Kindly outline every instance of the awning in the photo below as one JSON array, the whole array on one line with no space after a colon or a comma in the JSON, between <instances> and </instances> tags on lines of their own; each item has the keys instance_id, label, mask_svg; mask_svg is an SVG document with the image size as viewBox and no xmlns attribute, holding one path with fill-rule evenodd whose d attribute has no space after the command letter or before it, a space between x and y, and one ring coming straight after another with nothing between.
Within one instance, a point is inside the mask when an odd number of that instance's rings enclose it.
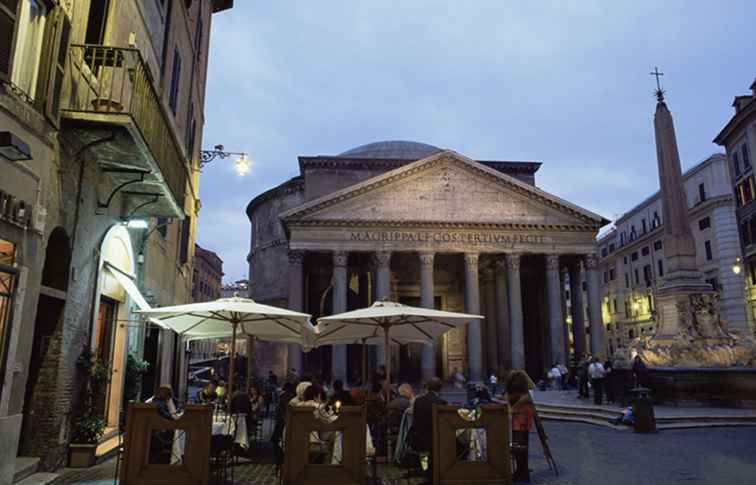
<instances>
[{"instance_id":1,"label":"awning","mask_svg":"<svg viewBox=\"0 0 756 485\"><path fill-rule=\"evenodd\" d=\"M140 310L148 310L152 308L147 302L135 284L133 276L123 271L106 261L104 265L105 270L116 279L139 309ZM158 320L150 317L149 321L163 329L169 329L166 325Z\"/></svg>"}]
</instances>

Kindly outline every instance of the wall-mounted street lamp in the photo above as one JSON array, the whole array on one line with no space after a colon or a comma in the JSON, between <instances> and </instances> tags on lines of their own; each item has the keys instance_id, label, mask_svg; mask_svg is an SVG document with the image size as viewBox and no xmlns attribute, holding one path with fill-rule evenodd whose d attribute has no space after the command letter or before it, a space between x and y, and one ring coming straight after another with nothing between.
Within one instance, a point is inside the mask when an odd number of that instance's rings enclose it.
<instances>
[{"instance_id":1,"label":"wall-mounted street lamp","mask_svg":"<svg viewBox=\"0 0 756 485\"><path fill-rule=\"evenodd\" d=\"M738 275L740 274L742 270L741 259L740 257L737 257L732 267L732 270L734 274Z\"/></svg>"},{"instance_id":2,"label":"wall-mounted street lamp","mask_svg":"<svg viewBox=\"0 0 756 485\"><path fill-rule=\"evenodd\" d=\"M0 155L10 161L19 161L30 160L32 159L31 152L29 145L12 133L8 131L0 131Z\"/></svg>"},{"instance_id":3,"label":"wall-mounted street lamp","mask_svg":"<svg viewBox=\"0 0 756 485\"><path fill-rule=\"evenodd\" d=\"M217 158L224 159L233 156L239 157L234 161L235 170L239 176L244 176L249 172L251 163L247 156L247 154L242 152L229 152L225 150L223 145L215 145L214 150L205 150L201 151L200 169Z\"/></svg>"}]
</instances>

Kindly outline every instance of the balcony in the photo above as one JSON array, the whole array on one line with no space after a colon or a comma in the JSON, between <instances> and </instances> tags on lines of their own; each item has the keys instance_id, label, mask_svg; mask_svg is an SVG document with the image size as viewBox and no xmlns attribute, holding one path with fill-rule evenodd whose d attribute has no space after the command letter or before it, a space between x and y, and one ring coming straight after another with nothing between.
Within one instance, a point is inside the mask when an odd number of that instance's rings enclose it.
<instances>
[{"instance_id":1,"label":"balcony","mask_svg":"<svg viewBox=\"0 0 756 485\"><path fill-rule=\"evenodd\" d=\"M110 180L110 187L100 191L100 209L108 208L118 192L122 197L122 215L137 215L184 218L184 198L190 167L174 135L168 115L164 110L148 67L137 49L75 44L69 48L69 75L65 76L65 84L62 88L61 120L64 133L80 149L87 146L87 153L95 157L102 173Z\"/></svg>"}]
</instances>

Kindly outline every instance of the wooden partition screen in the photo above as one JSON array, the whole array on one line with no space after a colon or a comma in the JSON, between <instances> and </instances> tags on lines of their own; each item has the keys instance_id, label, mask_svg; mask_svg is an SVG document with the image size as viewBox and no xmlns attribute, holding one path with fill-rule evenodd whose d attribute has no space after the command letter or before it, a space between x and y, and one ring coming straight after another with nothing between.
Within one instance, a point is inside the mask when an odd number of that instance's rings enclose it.
<instances>
[{"instance_id":1,"label":"wooden partition screen","mask_svg":"<svg viewBox=\"0 0 756 485\"><path fill-rule=\"evenodd\" d=\"M363 485L366 480L366 412L363 406L346 406L341 408L338 419L331 423L327 423L315 417L313 407L289 407L287 414L284 459L282 474L284 485ZM341 433L342 447L342 458L340 464L318 464L310 463L311 446L310 435L314 431L332 434L336 432Z\"/></svg>"},{"instance_id":2,"label":"wooden partition screen","mask_svg":"<svg viewBox=\"0 0 756 485\"><path fill-rule=\"evenodd\" d=\"M125 448L119 482L123 485L162 485L166 484L207 485L209 476L209 462L212 415L211 407L200 405L188 405L179 420L169 420L158 415L156 407L148 404L129 404L126 433L124 437Z\"/></svg>"},{"instance_id":3,"label":"wooden partition screen","mask_svg":"<svg viewBox=\"0 0 756 485\"><path fill-rule=\"evenodd\" d=\"M438 485L456 485L476 483L499 484L511 484L511 466L509 442L509 407L505 405L496 405L482 406L480 416L474 421L467 421L458 414L459 406L433 405L433 467L434 483ZM479 461L467 461L460 458L460 447L467 452L466 444L462 445L458 439L458 430L471 430L485 434L485 456Z\"/></svg>"}]
</instances>

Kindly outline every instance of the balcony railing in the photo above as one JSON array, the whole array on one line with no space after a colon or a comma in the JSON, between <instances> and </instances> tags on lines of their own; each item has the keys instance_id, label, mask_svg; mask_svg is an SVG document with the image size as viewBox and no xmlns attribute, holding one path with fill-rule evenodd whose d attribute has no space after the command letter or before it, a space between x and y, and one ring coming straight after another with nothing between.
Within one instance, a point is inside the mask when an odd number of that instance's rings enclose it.
<instances>
[{"instance_id":1,"label":"balcony railing","mask_svg":"<svg viewBox=\"0 0 756 485\"><path fill-rule=\"evenodd\" d=\"M179 207L183 207L188 168L183 154L173 134L170 120L161 105L156 86L148 67L137 49L95 45L73 44L69 50L70 86L63 91L62 115L84 120L91 118L94 122L107 123L110 119L119 122L126 116L130 130L136 129L148 151Z\"/></svg>"}]
</instances>

